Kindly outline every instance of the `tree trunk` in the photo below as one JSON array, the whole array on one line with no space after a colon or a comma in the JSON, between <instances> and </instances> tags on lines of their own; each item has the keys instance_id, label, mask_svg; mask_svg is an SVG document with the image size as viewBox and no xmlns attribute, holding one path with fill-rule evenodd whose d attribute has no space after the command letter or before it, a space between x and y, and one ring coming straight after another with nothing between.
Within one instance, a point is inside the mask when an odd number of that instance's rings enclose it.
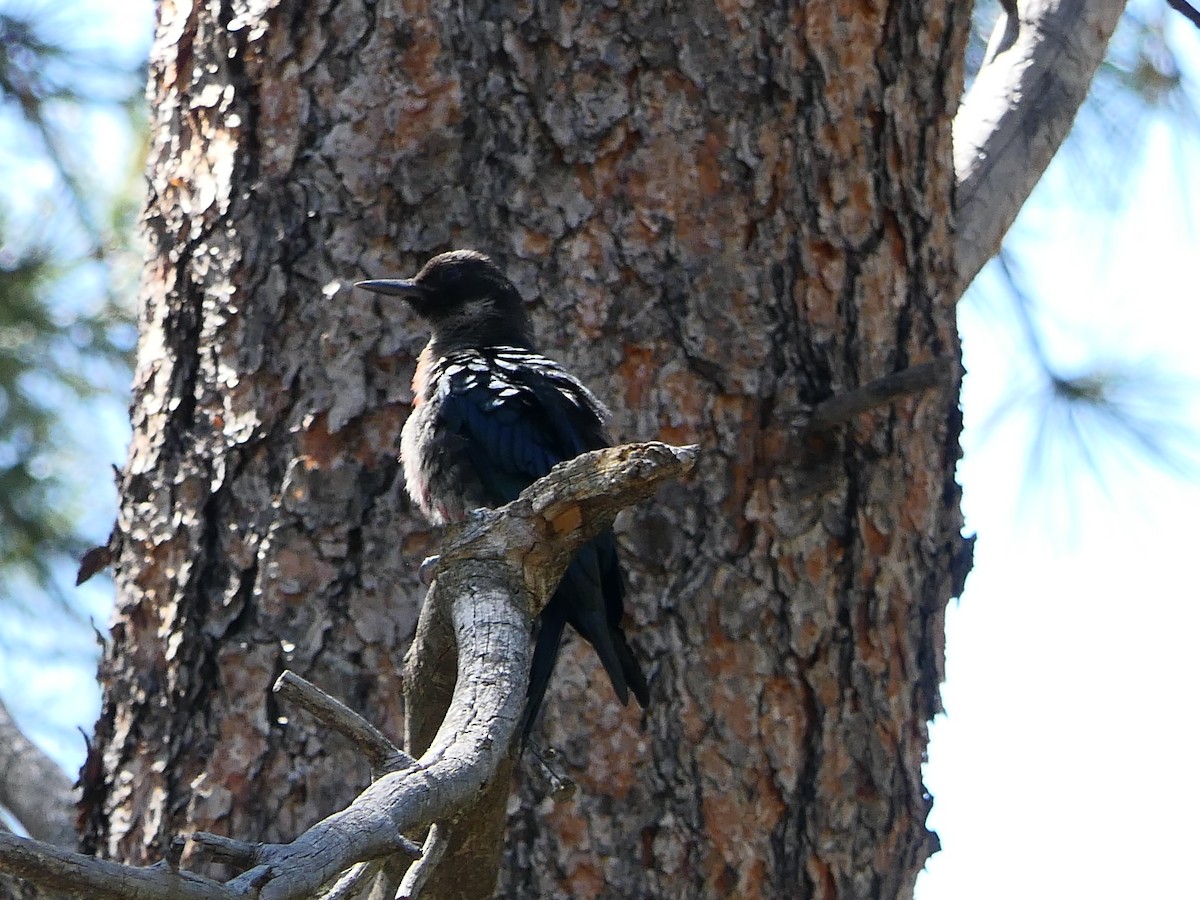
<instances>
[{"instance_id":1,"label":"tree trunk","mask_svg":"<svg viewBox=\"0 0 1200 900\"><path fill-rule=\"evenodd\" d=\"M529 298L542 345L611 402L615 437L703 444L699 474L618 523L629 580L630 636L652 679L650 712L619 708L593 655L572 641L561 658L541 730L580 787L571 800L552 802L540 777L519 766L500 893L517 897L905 897L933 846L920 770L942 673L942 614L961 582L956 376L819 429L804 424L818 403L920 363L944 359L957 372L950 123L960 93L968 8L956 3L589 5L280 1L260 4L163 4L152 62L153 140L146 228L149 243L129 461L122 484L117 614L102 670L105 699L85 795L89 846L131 862L156 859L176 832L201 828L256 840L284 840L353 797L368 775L344 742L272 703L269 684L288 666L401 735L399 668L422 594L415 568L437 543L404 498L395 456L423 326L348 284L358 277L412 272L431 253L467 245L490 252Z\"/></svg>"}]
</instances>

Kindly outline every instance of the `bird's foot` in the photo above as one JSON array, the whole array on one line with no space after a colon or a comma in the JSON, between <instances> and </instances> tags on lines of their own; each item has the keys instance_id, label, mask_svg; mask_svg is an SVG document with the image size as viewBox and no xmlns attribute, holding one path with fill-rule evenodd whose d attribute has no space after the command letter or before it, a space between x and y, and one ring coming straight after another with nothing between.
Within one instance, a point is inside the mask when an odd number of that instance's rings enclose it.
<instances>
[{"instance_id":1,"label":"bird's foot","mask_svg":"<svg viewBox=\"0 0 1200 900\"><path fill-rule=\"evenodd\" d=\"M562 768L559 762L557 750L552 747L542 747L535 741L529 740L527 744L528 749L537 763L540 770L549 783L549 791L551 798L557 802L562 802L572 797L578 786Z\"/></svg>"}]
</instances>

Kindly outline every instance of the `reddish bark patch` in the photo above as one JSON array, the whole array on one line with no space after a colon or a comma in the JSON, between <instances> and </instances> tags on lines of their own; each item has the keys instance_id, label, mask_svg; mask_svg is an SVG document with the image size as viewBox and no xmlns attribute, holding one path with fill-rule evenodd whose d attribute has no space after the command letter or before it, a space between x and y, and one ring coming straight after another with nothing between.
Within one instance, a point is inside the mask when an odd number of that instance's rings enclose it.
<instances>
[{"instance_id":1,"label":"reddish bark patch","mask_svg":"<svg viewBox=\"0 0 1200 900\"><path fill-rule=\"evenodd\" d=\"M628 409L641 409L646 403L648 393L653 387L657 374L657 370L654 359L655 353L653 346L633 344L624 344L624 357L618 368L620 379L625 388L624 400Z\"/></svg>"},{"instance_id":2,"label":"reddish bark patch","mask_svg":"<svg viewBox=\"0 0 1200 900\"><path fill-rule=\"evenodd\" d=\"M567 533L578 529L582 523L582 512L578 506L571 506L555 517L551 524L555 532L559 534Z\"/></svg>"},{"instance_id":3,"label":"reddish bark patch","mask_svg":"<svg viewBox=\"0 0 1200 900\"><path fill-rule=\"evenodd\" d=\"M344 435L340 434L335 436L329 432L327 414L323 412L310 416L305 428L298 435L300 457L306 469L310 470L330 468L336 460L342 456L344 449L343 445Z\"/></svg>"}]
</instances>

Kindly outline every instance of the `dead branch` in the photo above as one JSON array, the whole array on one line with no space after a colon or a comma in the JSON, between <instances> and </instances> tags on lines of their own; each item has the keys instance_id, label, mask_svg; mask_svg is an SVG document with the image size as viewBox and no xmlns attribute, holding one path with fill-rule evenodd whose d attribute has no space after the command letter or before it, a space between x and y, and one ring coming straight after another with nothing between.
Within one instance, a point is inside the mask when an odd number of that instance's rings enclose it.
<instances>
[{"instance_id":1,"label":"dead branch","mask_svg":"<svg viewBox=\"0 0 1200 900\"><path fill-rule=\"evenodd\" d=\"M419 895L427 882L433 870L441 860L447 848L446 830L435 822L430 828L421 853L421 858L410 867L401 884L395 900L418 900Z\"/></svg>"},{"instance_id":2,"label":"dead branch","mask_svg":"<svg viewBox=\"0 0 1200 900\"><path fill-rule=\"evenodd\" d=\"M9 812L32 837L63 847L75 847L74 814L75 799L70 779L52 760L27 738L15 723L4 704L0 702L0 806Z\"/></svg>"},{"instance_id":3,"label":"dead branch","mask_svg":"<svg viewBox=\"0 0 1200 900\"><path fill-rule=\"evenodd\" d=\"M163 864L139 868L90 858L38 842L0 834L0 869L41 885L101 898L152 900L257 896L269 900L311 897L360 863L413 853L423 858L402 886L411 893L435 872L436 855L454 853L454 838L487 791L493 796L508 785L495 777L510 763L509 751L521 717L531 653L530 623L548 599L575 550L610 525L619 511L653 494L665 481L680 477L695 466L698 450L647 442L593 452L559 466L503 509L479 511L467 524L449 534L421 616L419 657L428 654L427 665L410 665L410 671L434 673L450 664L456 674L443 717L430 726L443 699L441 687L423 693L412 680L406 686L409 716L419 721L407 750L423 744L411 766L384 772L346 808L319 822L288 844L259 844L203 834L193 836L207 850L248 869L224 885ZM324 700L301 688L322 716L359 735L357 743L369 758L396 758L386 737L375 736ZM430 828L422 850L404 835Z\"/></svg>"},{"instance_id":4,"label":"dead branch","mask_svg":"<svg viewBox=\"0 0 1200 900\"><path fill-rule=\"evenodd\" d=\"M898 398L918 393L940 385L954 385L958 364L956 359L943 357L932 361L915 365L881 377L850 391L832 396L815 407L810 418L802 425L805 431L815 431L843 424L860 414L885 405Z\"/></svg>"},{"instance_id":5,"label":"dead branch","mask_svg":"<svg viewBox=\"0 0 1200 900\"><path fill-rule=\"evenodd\" d=\"M320 722L348 738L370 762L373 770L393 771L415 766L415 760L397 747L367 720L325 692L293 672L285 671L276 682L272 690L285 702L290 702L304 709Z\"/></svg>"},{"instance_id":6,"label":"dead branch","mask_svg":"<svg viewBox=\"0 0 1200 900\"><path fill-rule=\"evenodd\" d=\"M1000 16L984 64L956 114L953 128L956 193L957 254L961 291L965 289L986 262L995 255L1005 234L1070 129L1125 6L1124 0L1021 0Z\"/></svg>"}]
</instances>

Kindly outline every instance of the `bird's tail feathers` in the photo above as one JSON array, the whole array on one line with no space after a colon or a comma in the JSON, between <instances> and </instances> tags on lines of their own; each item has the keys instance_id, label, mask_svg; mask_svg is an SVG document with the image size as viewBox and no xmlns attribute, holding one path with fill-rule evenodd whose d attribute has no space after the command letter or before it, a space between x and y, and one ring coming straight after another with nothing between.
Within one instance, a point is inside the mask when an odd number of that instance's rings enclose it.
<instances>
[{"instance_id":1,"label":"bird's tail feathers","mask_svg":"<svg viewBox=\"0 0 1200 900\"><path fill-rule=\"evenodd\" d=\"M615 651L628 686L634 695L642 709L648 709L650 700L648 685L646 678L632 651L624 634L619 627L615 627L611 631Z\"/></svg>"},{"instance_id":2,"label":"bird's tail feathers","mask_svg":"<svg viewBox=\"0 0 1200 900\"><path fill-rule=\"evenodd\" d=\"M562 582L547 608L557 606L564 610L566 620L593 648L610 678L614 691L622 704L627 704L629 691L623 666L614 643L614 630L609 623L596 544L592 543L582 548L568 566Z\"/></svg>"},{"instance_id":3,"label":"bird's tail feathers","mask_svg":"<svg viewBox=\"0 0 1200 900\"><path fill-rule=\"evenodd\" d=\"M566 621L560 611L547 608L541 616L538 633L531 661L529 686L521 731L523 745L527 740L535 725L556 661Z\"/></svg>"}]
</instances>

